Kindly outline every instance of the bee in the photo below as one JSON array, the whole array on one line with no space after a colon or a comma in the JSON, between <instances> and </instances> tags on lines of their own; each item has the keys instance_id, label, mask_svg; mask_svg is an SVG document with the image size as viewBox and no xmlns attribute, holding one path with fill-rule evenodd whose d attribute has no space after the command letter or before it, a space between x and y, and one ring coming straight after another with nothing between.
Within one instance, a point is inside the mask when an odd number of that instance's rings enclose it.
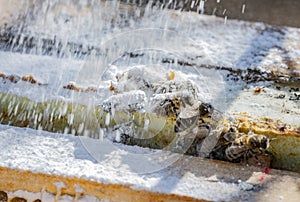
<instances>
[{"instance_id":1,"label":"bee","mask_svg":"<svg viewBox=\"0 0 300 202\"><path fill-rule=\"evenodd\" d=\"M153 90L155 95L153 101L152 99L154 112L160 115L177 118L183 109L190 106L193 106L194 102L196 102L197 98L197 93L198 91L196 87L190 82L183 82L171 80L168 80L168 81L154 85ZM156 104L159 103L158 105Z\"/></svg>"},{"instance_id":2,"label":"bee","mask_svg":"<svg viewBox=\"0 0 300 202\"><path fill-rule=\"evenodd\" d=\"M178 107L175 109L179 111L175 121L174 130L179 136L177 141L179 145L184 145L188 144L190 147L185 153L195 155L233 162L240 162L254 156L258 161L257 154L264 154L269 147L270 141L266 136L253 133L251 129L248 134L238 132L238 125L234 126L230 122L230 127L226 128L219 126L218 119L214 118L215 114L220 114L210 103L200 102L192 102L186 97L180 97L180 99L174 99Z\"/></svg>"},{"instance_id":3,"label":"bee","mask_svg":"<svg viewBox=\"0 0 300 202\"><path fill-rule=\"evenodd\" d=\"M174 126L174 130L176 133L181 132L185 130L194 128L196 126L200 126L209 127L208 123L210 122L211 115L214 111L214 109L211 104L202 102L201 103L197 103L193 105L192 104L188 99L182 99L182 105L185 106L181 108L180 112L176 118L176 121Z\"/></svg>"},{"instance_id":4,"label":"bee","mask_svg":"<svg viewBox=\"0 0 300 202\"><path fill-rule=\"evenodd\" d=\"M184 146L180 146L186 149L186 154L194 155L198 155L198 148L207 137L210 133L213 125L215 125L215 121L212 117L215 112L211 104L203 102L198 102L192 105L188 102L184 102L185 107L181 109L181 110L175 121L174 130L178 135L177 145L186 145Z\"/></svg>"},{"instance_id":5,"label":"bee","mask_svg":"<svg viewBox=\"0 0 300 202\"><path fill-rule=\"evenodd\" d=\"M226 156L227 160L231 161L232 162L238 162L242 160L248 160L249 157L255 157L258 161L256 154L263 154L269 147L270 143L269 139L265 136L252 133L253 134L235 133L235 138L231 143L227 149L225 151Z\"/></svg>"},{"instance_id":6,"label":"bee","mask_svg":"<svg viewBox=\"0 0 300 202\"><path fill-rule=\"evenodd\" d=\"M162 115L165 115L169 117L177 117L180 111L180 103L178 98L176 97L172 99L167 99L163 100L160 104L160 106L159 110L164 114Z\"/></svg>"},{"instance_id":7,"label":"bee","mask_svg":"<svg viewBox=\"0 0 300 202\"><path fill-rule=\"evenodd\" d=\"M253 133L251 129L248 134L238 132L237 127L230 126L229 130L222 131L220 138L216 146L210 154L210 158L228 161L238 163L238 162L247 161L250 157L254 157L258 161L257 154L265 154L266 150L270 147L270 141L265 135L261 135Z\"/></svg>"},{"instance_id":8,"label":"bee","mask_svg":"<svg viewBox=\"0 0 300 202\"><path fill-rule=\"evenodd\" d=\"M200 116L207 116L213 113L214 111L214 110L213 106L209 103L201 103L199 107L199 110Z\"/></svg>"}]
</instances>

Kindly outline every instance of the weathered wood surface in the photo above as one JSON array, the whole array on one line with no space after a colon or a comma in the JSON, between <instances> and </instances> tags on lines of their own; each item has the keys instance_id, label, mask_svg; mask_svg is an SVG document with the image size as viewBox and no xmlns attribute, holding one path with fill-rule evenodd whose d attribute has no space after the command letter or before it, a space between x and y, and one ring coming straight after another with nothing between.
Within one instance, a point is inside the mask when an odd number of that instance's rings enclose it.
<instances>
[{"instance_id":1,"label":"weathered wood surface","mask_svg":"<svg viewBox=\"0 0 300 202\"><path fill-rule=\"evenodd\" d=\"M298 188L300 181L300 174L272 169L273 170L262 170L261 168L248 166L247 168L240 165L206 159L202 159L194 157L181 156L181 158L165 170L171 171L174 178L186 178L188 177L199 178L198 184L204 184L208 182L212 184L219 184L220 181L230 183L240 183L241 190L232 195L231 201L249 200L262 201L279 201L283 199L290 201L298 201L300 196ZM57 200L62 199L62 196L66 195L75 199L81 199L85 196L94 196L100 200L125 201L207 201L200 198L196 198L161 192L162 193L154 192L149 190L137 189L130 185L114 184L109 184L87 180L69 176L68 174L64 176L52 175L12 169L0 167L0 191L7 193L20 190L35 193L41 193L40 197L35 199L42 199L46 192L52 194L52 198ZM220 194L216 191L213 195L217 196ZM64 185L61 189L57 184Z\"/></svg>"},{"instance_id":2,"label":"weathered wood surface","mask_svg":"<svg viewBox=\"0 0 300 202\"><path fill-rule=\"evenodd\" d=\"M53 194L52 198L56 201L60 200L64 194L72 197L76 201L86 195L93 196L101 200L105 200L130 202L137 201L135 202L146 201L171 201L169 202L178 201L207 201L186 196L175 195L175 194L160 193L143 190L133 189L130 185L112 184L107 184L90 181L78 178L45 174L11 169L0 167L0 191L9 192L14 192L20 190L35 193L42 192L38 199L43 200L43 192ZM56 184L60 184L65 185L62 187L56 186Z\"/></svg>"}]
</instances>

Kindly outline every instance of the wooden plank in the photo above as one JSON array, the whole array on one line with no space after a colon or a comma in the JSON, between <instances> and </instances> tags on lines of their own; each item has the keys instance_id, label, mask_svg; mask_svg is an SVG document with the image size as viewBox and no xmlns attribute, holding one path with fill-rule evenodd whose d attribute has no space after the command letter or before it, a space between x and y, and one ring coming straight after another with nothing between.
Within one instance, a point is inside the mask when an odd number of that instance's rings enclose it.
<instances>
[{"instance_id":1,"label":"wooden plank","mask_svg":"<svg viewBox=\"0 0 300 202\"><path fill-rule=\"evenodd\" d=\"M175 201L197 201L201 202L206 200L196 199L191 197L172 194L160 193L134 189L129 186L131 185L110 184L106 184L95 182L73 177L59 176L40 173L34 173L30 171L26 171L11 169L3 167L0 167L0 191L11 192L21 190L35 193L46 192L53 194L55 199L59 199L62 195L68 195L75 198L76 197L87 195L96 197L100 200L105 199L112 201L137 202L143 201L147 202L152 201ZM82 188L82 192L78 192L78 187ZM60 189L56 184L64 186Z\"/></svg>"}]
</instances>

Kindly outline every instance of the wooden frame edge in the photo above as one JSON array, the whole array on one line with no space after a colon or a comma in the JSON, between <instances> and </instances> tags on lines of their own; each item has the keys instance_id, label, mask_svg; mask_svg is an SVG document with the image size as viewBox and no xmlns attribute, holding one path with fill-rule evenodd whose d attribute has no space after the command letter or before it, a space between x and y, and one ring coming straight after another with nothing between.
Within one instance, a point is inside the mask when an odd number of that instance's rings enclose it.
<instances>
[{"instance_id":1,"label":"wooden frame edge","mask_svg":"<svg viewBox=\"0 0 300 202\"><path fill-rule=\"evenodd\" d=\"M202 202L207 200L198 199L186 196L182 196L174 194L170 194L154 192L144 190L140 190L132 188L131 189L131 185L111 184L106 184L79 178L73 177L53 175L20 170L3 167L0 166L0 191L14 191L21 190L35 193L45 191L53 194L57 196L66 194L74 197L79 194L82 195L90 195L95 197L99 199L107 199L111 201L126 201L130 202L155 201L168 201L172 202L183 201L195 201ZM78 193L78 186L83 190L81 193ZM61 189L56 185L58 184L64 185Z\"/></svg>"}]
</instances>

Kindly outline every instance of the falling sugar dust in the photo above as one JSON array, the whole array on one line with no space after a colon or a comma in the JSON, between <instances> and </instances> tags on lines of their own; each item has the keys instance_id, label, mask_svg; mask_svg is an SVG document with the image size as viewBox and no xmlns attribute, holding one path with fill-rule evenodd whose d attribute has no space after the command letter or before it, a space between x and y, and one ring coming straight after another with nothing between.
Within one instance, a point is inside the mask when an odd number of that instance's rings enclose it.
<instances>
[{"instance_id":1,"label":"falling sugar dust","mask_svg":"<svg viewBox=\"0 0 300 202\"><path fill-rule=\"evenodd\" d=\"M174 126L177 118L189 118L197 104L208 103L216 110L210 124L212 129L222 117L233 117L232 122L237 121L240 113L245 113L245 117L257 117L242 123L239 128L246 127L248 122L259 125L259 118L267 117L280 125L282 133L294 132L299 126L299 90L297 84L299 78L300 38L299 29L288 27L275 27L267 24L247 22L197 14L204 13L205 1L191 4L200 12L185 12L165 8L161 5L149 3L144 5L128 4L121 1L25 1L3 1L0 22L0 76L1 109L0 122L1 147L0 166L12 169L27 170L37 173L79 178L105 184L117 184L152 193L156 192L207 200L239 200L247 195L249 200L256 197L255 193L240 187L251 187L255 190L272 178L281 176L277 171L263 172L261 168L203 159L184 155L193 143L188 138L183 141L175 138ZM174 101L178 98L180 103L184 97L191 101L196 100L192 107L178 112ZM58 201L69 185L59 182L54 185L61 188L51 192ZM259 186L247 181L254 172L261 172ZM78 187L70 199L76 198L76 192L88 192L87 188ZM222 168L229 170L231 179L222 174ZM240 13L248 12L247 4L243 4ZM205 126L208 117L202 118ZM259 86L262 91L254 93ZM12 190L3 190L12 195ZM230 10L224 9L224 16ZM77 195L78 201L84 200ZM295 171L297 167L288 167ZM202 127L201 131L210 130ZM252 130L267 133L262 130ZM290 70L291 63L294 68Z\"/></svg>"}]
</instances>

